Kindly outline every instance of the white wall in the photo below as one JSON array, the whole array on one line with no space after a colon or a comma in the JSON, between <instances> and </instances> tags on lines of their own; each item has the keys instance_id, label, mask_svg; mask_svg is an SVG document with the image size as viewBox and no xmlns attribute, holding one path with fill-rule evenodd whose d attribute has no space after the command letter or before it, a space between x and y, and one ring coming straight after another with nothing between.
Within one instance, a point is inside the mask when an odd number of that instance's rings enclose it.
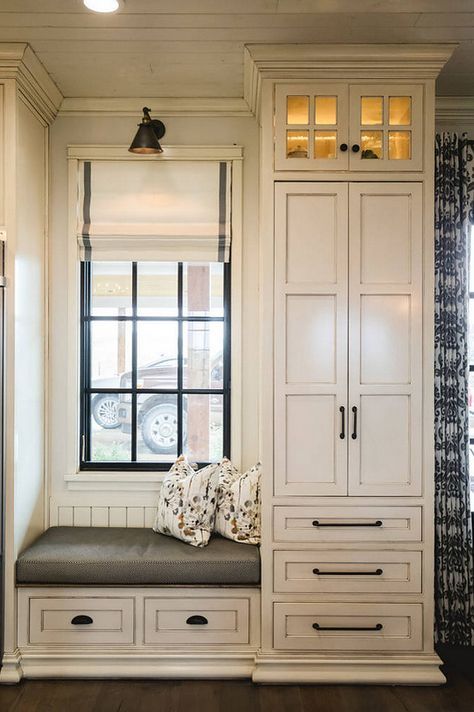
<instances>
[{"instance_id":1,"label":"white wall","mask_svg":"<svg viewBox=\"0 0 474 712\"><path fill-rule=\"evenodd\" d=\"M17 104L16 204L16 225L13 293L15 330L14 335L14 461L15 483L15 547L18 552L31 542L44 529L44 470L45 400L45 223L47 194L46 181L46 167L47 137L45 127L20 99Z\"/></svg>"},{"instance_id":2,"label":"white wall","mask_svg":"<svg viewBox=\"0 0 474 712\"><path fill-rule=\"evenodd\" d=\"M67 167L66 150L68 144L130 144L140 117L138 112L136 117L59 117L51 128L51 206L49 251L50 291L49 364L50 396L49 419L49 471L51 479L51 496L58 497L68 489L64 479L67 473L66 438L66 393L68 366L66 355L66 339L68 304L67 259L68 237L67 207ZM258 355L258 232L257 228L258 154L258 126L253 118L227 118L163 117L157 110L155 114L167 125L166 137L162 142L166 151L166 145L240 145L244 146L243 183L243 235L242 374L243 387L242 400L242 466L251 466L258 457L258 405L257 401ZM240 367L234 361L233 369Z\"/></svg>"}]
</instances>

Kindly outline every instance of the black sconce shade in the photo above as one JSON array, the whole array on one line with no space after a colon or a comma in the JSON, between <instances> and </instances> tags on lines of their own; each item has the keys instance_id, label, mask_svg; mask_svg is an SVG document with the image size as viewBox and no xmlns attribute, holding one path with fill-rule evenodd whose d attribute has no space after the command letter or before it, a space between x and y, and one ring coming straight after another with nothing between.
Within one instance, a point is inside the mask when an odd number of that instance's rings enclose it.
<instances>
[{"instance_id":1,"label":"black sconce shade","mask_svg":"<svg viewBox=\"0 0 474 712\"><path fill-rule=\"evenodd\" d=\"M139 154L154 154L164 152L158 140L164 136L166 130L164 125L160 120L150 118L150 109L144 106L142 122L138 126L138 130L128 150L131 152Z\"/></svg>"}]
</instances>

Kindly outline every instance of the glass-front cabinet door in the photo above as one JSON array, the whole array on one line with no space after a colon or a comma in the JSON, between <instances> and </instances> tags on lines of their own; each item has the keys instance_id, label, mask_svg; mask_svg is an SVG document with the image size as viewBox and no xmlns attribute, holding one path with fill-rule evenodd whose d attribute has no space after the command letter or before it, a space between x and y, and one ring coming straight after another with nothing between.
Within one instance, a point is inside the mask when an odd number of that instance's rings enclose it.
<instances>
[{"instance_id":1,"label":"glass-front cabinet door","mask_svg":"<svg viewBox=\"0 0 474 712\"><path fill-rule=\"evenodd\" d=\"M422 87L410 85L351 85L349 90L350 102L350 169L358 171L370 171L387 170L398 171L422 169Z\"/></svg>"},{"instance_id":2,"label":"glass-front cabinet door","mask_svg":"<svg viewBox=\"0 0 474 712\"><path fill-rule=\"evenodd\" d=\"M276 141L275 170L343 170L348 168L348 84L313 84L278 85L276 91L276 110L275 119Z\"/></svg>"}]
</instances>

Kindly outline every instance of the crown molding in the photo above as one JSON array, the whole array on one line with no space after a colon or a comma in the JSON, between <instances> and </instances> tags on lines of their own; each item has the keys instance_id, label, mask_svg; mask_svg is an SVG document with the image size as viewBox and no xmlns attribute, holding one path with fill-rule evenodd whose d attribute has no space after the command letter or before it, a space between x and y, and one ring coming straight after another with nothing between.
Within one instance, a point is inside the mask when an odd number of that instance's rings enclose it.
<instances>
[{"instance_id":1,"label":"crown molding","mask_svg":"<svg viewBox=\"0 0 474 712\"><path fill-rule=\"evenodd\" d=\"M55 118L63 98L61 93L31 48L27 43L0 43L0 79L15 79L19 92L23 99L35 109L47 124L51 124Z\"/></svg>"},{"instance_id":2,"label":"crown molding","mask_svg":"<svg viewBox=\"0 0 474 712\"><path fill-rule=\"evenodd\" d=\"M436 121L440 123L444 123L456 126L464 126L468 124L474 124L474 96L454 96L446 97L436 97L435 111Z\"/></svg>"},{"instance_id":3,"label":"crown molding","mask_svg":"<svg viewBox=\"0 0 474 712\"><path fill-rule=\"evenodd\" d=\"M177 117L181 116L204 117L248 117L252 116L249 106L243 98L102 98L67 97L63 99L59 112L59 116L80 116L141 117L142 106L150 106L154 115L161 117Z\"/></svg>"},{"instance_id":4,"label":"crown molding","mask_svg":"<svg viewBox=\"0 0 474 712\"><path fill-rule=\"evenodd\" d=\"M436 79L444 64L448 61L457 45L453 43L437 44L311 44L271 45L249 44L244 47L244 97L252 112L258 114L259 101L262 81L266 79L279 80L336 78L353 79Z\"/></svg>"}]
</instances>

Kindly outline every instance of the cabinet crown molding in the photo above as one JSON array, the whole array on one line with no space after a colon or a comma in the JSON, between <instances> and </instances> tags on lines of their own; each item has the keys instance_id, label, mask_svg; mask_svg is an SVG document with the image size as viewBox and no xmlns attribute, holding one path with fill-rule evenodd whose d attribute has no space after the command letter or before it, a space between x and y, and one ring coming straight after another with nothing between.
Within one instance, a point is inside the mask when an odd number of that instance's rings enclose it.
<instances>
[{"instance_id":1,"label":"cabinet crown molding","mask_svg":"<svg viewBox=\"0 0 474 712\"><path fill-rule=\"evenodd\" d=\"M0 80L15 80L21 95L40 115L47 124L52 124L57 114L63 98L61 93L40 61L27 43L0 43Z\"/></svg>"},{"instance_id":2,"label":"cabinet crown molding","mask_svg":"<svg viewBox=\"0 0 474 712\"><path fill-rule=\"evenodd\" d=\"M440 44L289 44L247 44L244 49L244 97L252 112L258 114L262 79L282 80L341 79L348 80L389 79L400 81L407 79L415 79L422 80L435 79L457 46L454 42Z\"/></svg>"}]
</instances>

